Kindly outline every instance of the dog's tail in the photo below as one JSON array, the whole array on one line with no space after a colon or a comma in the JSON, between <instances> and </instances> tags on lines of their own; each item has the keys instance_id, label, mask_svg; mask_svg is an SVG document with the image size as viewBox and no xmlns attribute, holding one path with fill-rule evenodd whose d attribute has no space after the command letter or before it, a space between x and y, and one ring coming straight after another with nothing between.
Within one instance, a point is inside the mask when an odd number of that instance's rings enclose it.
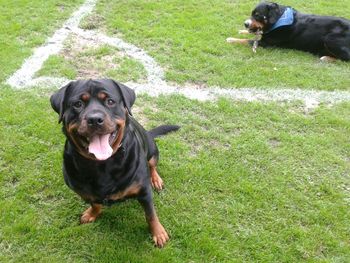
<instances>
[{"instance_id":1,"label":"dog's tail","mask_svg":"<svg viewBox=\"0 0 350 263\"><path fill-rule=\"evenodd\" d=\"M177 131L181 127L177 125L162 125L160 126L150 130L148 132L152 138L155 138L166 134L170 132Z\"/></svg>"}]
</instances>

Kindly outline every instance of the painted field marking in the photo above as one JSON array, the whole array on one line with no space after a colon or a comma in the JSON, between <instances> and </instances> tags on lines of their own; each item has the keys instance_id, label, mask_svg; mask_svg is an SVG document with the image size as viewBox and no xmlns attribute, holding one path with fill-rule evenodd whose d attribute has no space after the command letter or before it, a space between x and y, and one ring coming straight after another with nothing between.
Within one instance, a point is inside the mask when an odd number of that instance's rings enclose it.
<instances>
[{"instance_id":1,"label":"painted field marking","mask_svg":"<svg viewBox=\"0 0 350 263\"><path fill-rule=\"evenodd\" d=\"M76 11L72 15L63 25L62 27L55 32L53 36L47 39L46 43L42 46L35 49L33 55L24 61L20 69L15 72L6 82L6 83L15 88L26 88L32 86L33 78L36 72L40 70L43 64L49 57L51 55L57 54L62 49L64 40L67 38L71 31L71 28L77 28L82 18L91 13L96 4L97 0L86 0L82 6ZM56 82L53 79L52 82Z\"/></svg>"},{"instance_id":2,"label":"painted field marking","mask_svg":"<svg viewBox=\"0 0 350 263\"><path fill-rule=\"evenodd\" d=\"M117 37L111 37L96 31L90 30L84 30L78 27L81 19L92 12L96 4L97 0L86 0L82 6L76 11L72 15L54 35L48 39L44 45L35 49L33 55L24 61L23 66L9 78L6 83L13 87L18 89L38 86L51 87L60 87L71 80L62 78L44 77L34 78L36 72L40 70L43 64L50 55L58 54L62 50L64 40L71 34L87 40L93 41L99 44L106 44L117 48L122 51L128 56L140 62L144 67L147 73L147 83L143 84L128 82L126 84L138 93L146 93L152 96L178 94L180 94L188 98L204 101L224 97L239 101L260 101L265 102L272 101L279 102L302 101L305 105L307 109L317 107L320 103L333 104L346 101L350 101L350 92L344 91L326 91L291 89L278 89L270 90L251 88L244 88L240 89L215 87L205 88L199 88L192 86L177 86L166 84L164 71L152 57L148 55L146 51Z\"/></svg>"}]
</instances>

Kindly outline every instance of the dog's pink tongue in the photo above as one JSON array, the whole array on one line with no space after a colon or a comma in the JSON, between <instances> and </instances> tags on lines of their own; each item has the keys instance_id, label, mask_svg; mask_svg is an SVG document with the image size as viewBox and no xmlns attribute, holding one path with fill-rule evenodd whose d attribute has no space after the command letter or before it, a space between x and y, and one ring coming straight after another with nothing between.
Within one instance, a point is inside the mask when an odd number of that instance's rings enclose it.
<instances>
[{"instance_id":1,"label":"dog's pink tongue","mask_svg":"<svg viewBox=\"0 0 350 263\"><path fill-rule=\"evenodd\" d=\"M104 135L95 135L90 141L89 147L89 152L95 155L96 159L101 160L105 160L112 156L113 150L109 144L109 139L110 135L108 134Z\"/></svg>"}]
</instances>

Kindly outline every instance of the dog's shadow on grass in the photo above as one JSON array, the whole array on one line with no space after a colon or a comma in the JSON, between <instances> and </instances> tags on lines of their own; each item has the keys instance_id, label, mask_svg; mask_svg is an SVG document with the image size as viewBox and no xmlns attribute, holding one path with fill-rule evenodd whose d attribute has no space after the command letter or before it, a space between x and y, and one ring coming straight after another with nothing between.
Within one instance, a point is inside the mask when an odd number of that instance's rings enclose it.
<instances>
[{"instance_id":1,"label":"dog's shadow on grass","mask_svg":"<svg viewBox=\"0 0 350 263\"><path fill-rule=\"evenodd\" d=\"M135 251L140 251L148 249L153 246L153 242L145 218L143 209L137 201L132 199L124 202L116 204L110 207L104 207L103 212L99 218L93 223L85 225L80 225L80 227L85 228L89 233L92 232L93 237L89 234L91 238L89 244L99 246L103 242L107 242L109 246L111 245L119 248L126 247L129 249L135 248Z\"/></svg>"}]
</instances>

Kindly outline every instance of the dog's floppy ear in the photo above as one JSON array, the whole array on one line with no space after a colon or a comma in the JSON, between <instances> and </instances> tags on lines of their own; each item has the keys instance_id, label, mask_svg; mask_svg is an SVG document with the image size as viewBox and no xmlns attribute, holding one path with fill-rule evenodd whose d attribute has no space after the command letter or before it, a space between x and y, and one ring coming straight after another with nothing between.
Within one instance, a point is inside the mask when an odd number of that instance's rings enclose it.
<instances>
[{"instance_id":1,"label":"dog's floppy ear","mask_svg":"<svg viewBox=\"0 0 350 263\"><path fill-rule=\"evenodd\" d=\"M134 103L136 99L135 91L121 83L112 80L113 83L118 90L122 96L122 97L124 104L128 111L130 115L132 115L131 110L131 108Z\"/></svg>"},{"instance_id":2,"label":"dog's floppy ear","mask_svg":"<svg viewBox=\"0 0 350 263\"><path fill-rule=\"evenodd\" d=\"M278 4L276 3L272 3L272 2L268 4L269 13L268 18L268 20L269 24L273 25L274 24L277 22L281 15L281 11Z\"/></svg>"},{"instance_id":3,"label":"dog's floppy ear","mask_svg":"<svg viewBox=\"0 0 350 263\"><path fill-rule=\"evenodd\" d=\"M59 114L59 123L61 122L63 118L64 108L64 102L66 95L67 91L71 86L73 82L69 82L67 85L61 88L56 92L52 95L51 94L50 100L52 108Z\"/></svg>"}]
</instances>

